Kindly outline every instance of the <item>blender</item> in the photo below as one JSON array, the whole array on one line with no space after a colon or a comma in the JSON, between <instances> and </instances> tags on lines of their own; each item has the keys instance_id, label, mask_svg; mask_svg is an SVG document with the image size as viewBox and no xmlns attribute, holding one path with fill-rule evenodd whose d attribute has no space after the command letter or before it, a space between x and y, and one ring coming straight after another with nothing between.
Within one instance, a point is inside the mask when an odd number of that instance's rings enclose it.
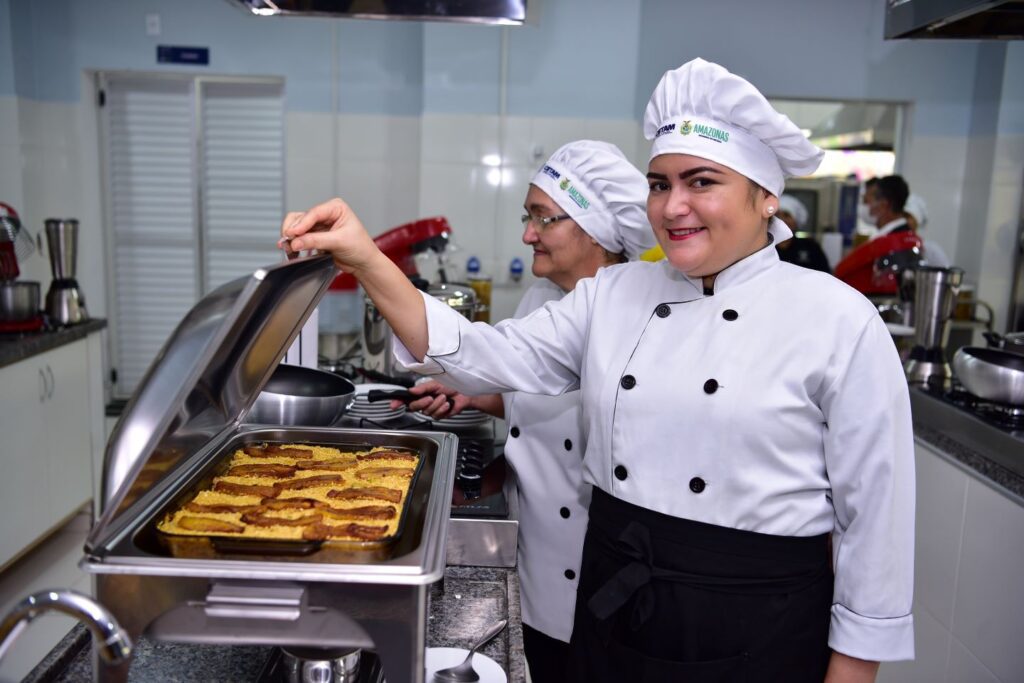
<instances>
[{"instance_id":1,"label":"blender","mask_svg":"<svg viewBox=\"0 0 1024 683\"><path fill-rule=\"evenodd\" d=\"M941 390L950 388L952 376L951 368L945 356L945 348L948 343L950 324L964 273L962 269L919 266L904 272L904 285L913 286L914 345L904 367L909 384L926 385Z\"/></svg>"},{"instance_id":2,"label":"blender","mask_svg":"<svg viewBox=\"0 0 1024 683\"><path fill-rule=\"evenodd\" d=\"M45 310L52 323L61 326L69 326L84 322L89 319L83 295L75 278L77 253L78 219L50 219L44 221L53 280L46 295Z\"/></svg>"}]
</instances>

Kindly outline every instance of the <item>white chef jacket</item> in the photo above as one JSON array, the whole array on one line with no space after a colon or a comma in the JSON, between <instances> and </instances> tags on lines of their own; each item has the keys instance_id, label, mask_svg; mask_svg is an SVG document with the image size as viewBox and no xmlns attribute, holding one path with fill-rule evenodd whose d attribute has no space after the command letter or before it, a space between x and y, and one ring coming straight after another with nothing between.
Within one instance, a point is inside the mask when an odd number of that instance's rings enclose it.
<instances>
[{"instance_id":1,"label":"white chef jacket","mask_svg":"<svg viewBox=\"0 0 1024 683\"><path fill-rule=\"evenodd\" d=\"M907 219L901 217L889 222L879 228L877 232L871 235L869 241L874 240L891 233L894 231L907 225Z\"/></svg>"},{"instance_id":2,"label":"white chef jacket","mask_svg":"<svg viewBox=\"0 0 1024 683\"><path fill-rule=\"evenodd\" d=\"M843 654L874 661L913 658L914 460L909 394L895 346L874 306L859 293L830 275L781 262L771 245L723 270L716 278L713 295L704 295L701 280L676 271L668 262L635 262L603 268L595 277L579 281L573 291L522 319L502 321L494 327L470 322L442 303L424 295L429 334L427 355L420 364L397 342L397 357L419 373L445 374L444 382L469 393L517 391L555 394L580 388L586 444L584 478L615 497L669 515L727 527L783 536L810 536L832 531L835 578L829 645Z\"/></svg>"},{"instance_id":3,"label":"white chef jacket","mask_svg":"<svg viewBox=\"0 0 1024 683\"><path fill-rule=\"evenodd\" d=\"M551 637L568 643L572 634L577 586L592 486L583 481L583 454L582 417L579 391L570 391L556 397L518 392L503 394L506 421L510 430L503 452L517 476L519 491L519 537L518 570L520 579L523 623ZM566 292L545 278L536 282L524 295L514 315L521 318L548 302L560 300Z\"/></svg>"}]
</instances>

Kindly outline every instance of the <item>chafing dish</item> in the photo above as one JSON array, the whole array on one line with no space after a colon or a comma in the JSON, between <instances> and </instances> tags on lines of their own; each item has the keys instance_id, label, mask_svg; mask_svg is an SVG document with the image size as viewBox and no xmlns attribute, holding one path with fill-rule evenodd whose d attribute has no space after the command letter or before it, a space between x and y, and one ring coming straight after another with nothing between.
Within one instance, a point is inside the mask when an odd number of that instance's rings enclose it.
<instances>
[{"instance_id":1,"label":"chafing dish","mask_svg":"<svg viewBox=\"0 0 1024 683\"><path fill-rule=\"evenodd\" d=\"M112 612L129 636L176 642L277 646L315 660L357 647L377 652L389 683L423 681L428 586L443 576L448 514L455 469L456 437L449 433L275 426L244 424L248 410L336 272L329 256L313 256L270 267L225 285L199 302L184 318L147 373L110 438L105 458L103 511L87 540L82 568L95 575L97 599ZM421 461L400 533L388 544L287 543L271 541L198 544L192 553L160 542L156 522L210 478L235 447L254 442L331 444L344 447L387 446L418 451ZM95 666L98 681L126 681L130 662L116 667Z\"/></svg>"}]
</instances>

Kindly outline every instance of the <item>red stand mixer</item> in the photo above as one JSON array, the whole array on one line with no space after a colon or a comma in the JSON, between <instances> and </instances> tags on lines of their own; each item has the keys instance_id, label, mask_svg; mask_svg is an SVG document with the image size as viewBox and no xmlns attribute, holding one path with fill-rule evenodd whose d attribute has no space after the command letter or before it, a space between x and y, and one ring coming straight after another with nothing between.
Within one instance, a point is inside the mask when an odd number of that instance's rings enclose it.
<instances>
[{"instance_id":1,"label":"red stand mixer","mask_svg":"<svg viewBox=\"0 0 1024 683\"><path fill-rule=\"evenodd\" d=\"M334 371L347 356L358 340L362 339L364 368L386 376L392 375L393 363L390 357L390 328L370 302L359 296L357 279L349 273L341 273L333 280L321 304L319 345L321 368ZM452 230L445 217L432 217L416 220L393 228L376 237L374 241L384 254L399 266L402 272L423 289L426 285L425 274L420 272L416 257L428 251L435 252L438 260L437 278L442 282L447 282L444 259Z\"/></svg>"},{"instance_id":2,"label":"red stand mixer","mask_svg":"<svg viewBox=\"0 0 1024 683\"><path fill-rule=\"evenodd\" d=\"M35 251L35 243L21 225L17 212L7 204L0 203L0 334L20 334L36 332L44 329L44 319L40 311L40 282L17 281L20 271L18 262L27 258Z\"/></svg>"}]
</instances>

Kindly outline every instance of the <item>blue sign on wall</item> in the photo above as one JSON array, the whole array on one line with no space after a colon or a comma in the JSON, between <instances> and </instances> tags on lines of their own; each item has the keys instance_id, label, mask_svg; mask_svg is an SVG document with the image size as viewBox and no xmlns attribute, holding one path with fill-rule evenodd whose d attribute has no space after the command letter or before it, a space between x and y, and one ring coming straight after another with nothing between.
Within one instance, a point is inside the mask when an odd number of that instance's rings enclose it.
<instances>
[{"instance_id":1,"label":"blue sign on wall","mask_svg":"<svg viewBox=\"0 0 1024 683\"><path fill-rule=\"evenodd\" d=\"M209 48L157 45L157 59L158 63L173 63L182 64L205 65L209 65Z\"/></svg>"}]
</instances>

